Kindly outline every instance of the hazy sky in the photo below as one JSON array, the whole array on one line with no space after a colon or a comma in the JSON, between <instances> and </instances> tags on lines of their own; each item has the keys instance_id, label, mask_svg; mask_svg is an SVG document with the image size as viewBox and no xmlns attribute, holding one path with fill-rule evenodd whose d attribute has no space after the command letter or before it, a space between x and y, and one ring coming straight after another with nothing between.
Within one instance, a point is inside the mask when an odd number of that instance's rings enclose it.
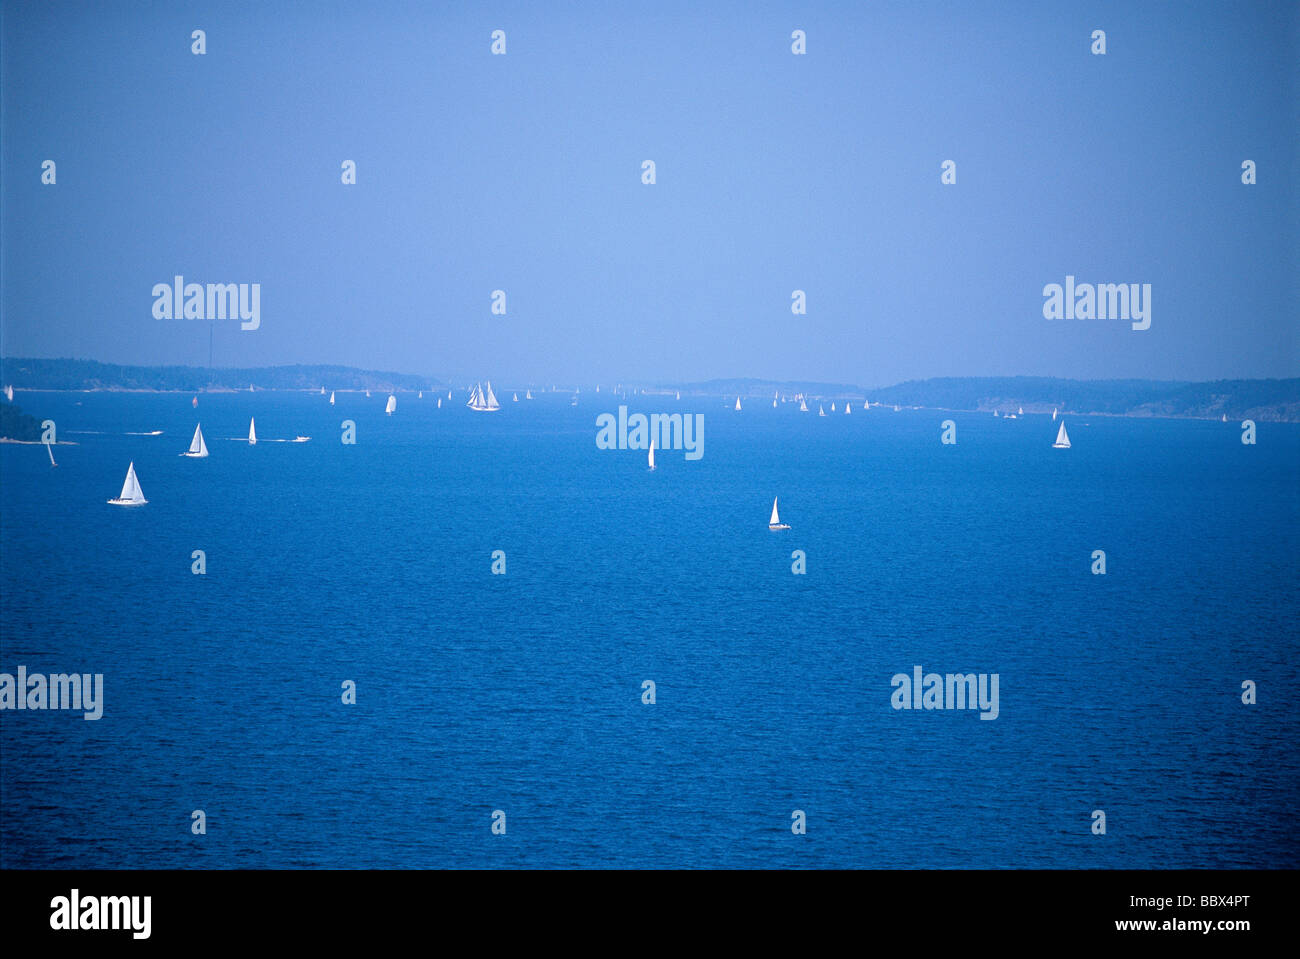
<instances>
[{"instance_id":1,"label":"hazy sky","mask_svg":"<svg viewBox=\"0 0 1300 959\"><path fill-rule=\"evenodd\" d=\"M432 3L3 3L0 232L0 354L77 357L124 363L208 363L209 322L154 319L152 287L182 273L188 282L261 284L261 329L215 322L215 363L223 367L322 362L502 382L637 382L749 376L881 384L928 376L1016 374L1177 379L1300 375L1300 205L1297 121L1300 6L1292 2L946 3ZM1152 327L1137 333L1123 320L1044 320L1042 288L1070 274L1080 282L1152 284ZM357 185L340 183L343 160L356 161ZM940 184L942 161L956 161L956 185ZM1243 160L1257 163L1257 185L1241 184ZM491 293L505 290L507 315L491 314ZM1091 54L1093 29L1106 31L1106 55ZM794 289L806 291L807 315L791 314ZM806 31L807 55L791 53L793 30ZM506 31L506 56L490 53L495 29ZM40 183L44 160L57 162L55 186ZM191 53L192 30L206 31L206 54ZM642 160L655 161L657 183L642 184Z\"/></svg>"}]
</instances>

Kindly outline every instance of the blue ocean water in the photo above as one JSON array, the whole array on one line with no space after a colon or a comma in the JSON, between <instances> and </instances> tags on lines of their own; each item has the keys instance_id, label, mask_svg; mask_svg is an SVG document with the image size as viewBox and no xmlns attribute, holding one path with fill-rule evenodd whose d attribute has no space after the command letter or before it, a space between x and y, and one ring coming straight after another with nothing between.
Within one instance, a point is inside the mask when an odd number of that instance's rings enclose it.
<instances>
[{"instance_id":1,"label":"blue ocean water","mask_svg":"<svg viewBox=\"0 0 1300 959\"><path fill-rule=\"evenodd\" d=\"M0 445L0 671L104 673L104 718L89 723L73 712L0 712L0 864L6 867L1300 867L1300 669L1296 655L1300 426L1262 423L1251 447L1236 423L1068 417L1073 449L1054 451L1051 417L879 410L822 418L755 402L737 415L719 399L633 397L632 410L704 412L704 458L663 450L651 474L641 453L598 450L594 417L618 406L609 394L543 395L488 415L402 393L394 416L383 416L384 395L263 393L202 396L195 411L188 395L20 393L18 404L61 430L55 470L40 446ZM892 709L892 675L924 670L999 674L999 714ZM109 506L132 459L149 505L130 510ZM212 456L181 458L200 419ZM765 528L774 495L789 533ZM941 420L958 423L958 444L940 445ZM1092 550L1107 551L1107 575L1090 574ZM193 809L205 810L207 835L190 834ZM341 444L341 420L356 421L356 445ZM206 551L207 575L191 574L192 550ZM1258 683L1258 704L1242 705L1242 681ZM492 811L506 811L507 835L491 834ZM1107 834L1092 835L1092 810L1106 811ZM807 835L791 834L794 809L807 813ZM341 683L357 682L357 705L341 703ZM793 550L806 552L807 575L791 574ZM507 574L491 575L491 553L505 551ZM656 682L656 704L641 703L644 679ZM240 443L253 415L262 443Z\"/></svg>"}]
</instances>

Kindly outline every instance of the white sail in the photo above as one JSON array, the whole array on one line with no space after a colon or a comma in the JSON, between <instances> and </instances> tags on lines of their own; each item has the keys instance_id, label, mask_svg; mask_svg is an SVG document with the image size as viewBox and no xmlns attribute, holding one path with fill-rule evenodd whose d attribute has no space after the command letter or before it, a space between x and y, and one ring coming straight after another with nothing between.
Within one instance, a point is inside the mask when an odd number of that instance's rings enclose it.
<instances>
[{"instance_id":1,"label":"white sail","mask_svg":"<svg viewBox=\"0 0 1300 959\"><path fill-rule=\"evenodd\" d=\"M141 505L147 502L144 497L134 469L133 461L131 462L119 497L108 501L111 505Z\"/></svg>"},{"instance_id":2,"label":"white sail","mask_svg":"<svg viewBox=\"0 0 1300 959\"><path fill-rule=\"evenodd\" d=\"M845 407L845 413L850 415L851 411L851 404L848 402L846 402Z\"/></svg>"},{"instance_id":3,"label":"white sail","mask_svg":"<svg viewBox=\"0 0 1300 959\"><path fill-rule=\"evenodd\" d=\"M532 400L533 398L532 394L530 389L526 391L525 401L526 400Z\"/></svg>"},{"instance_id":4,"label":"white sail","mask_svg":"<svg viewBox=\"0 0 1300 959\"><path fill-rule=\"evenodd\" d=\"M480 390L477 384L471 391L470 397L466 405L471 408L477 408L480 406L479 399Z\"/></svg>"},{"instance_id":5,"label":"white sail","mask_svg":"<svg viewBox=\"0 0 1300 959\"><path fill-rule=\"evenodd\" d=\"M739 396L738 396L735 403L734 410L737 411L742 411L741 400Z\"/></svg>"},{"instance_id":6,"label":"white sail","mask_svg":"<svg viewBox=\"0 0 1300 959\"><path fill-rule=\"evenodd\" d=\"M1019 415L1024 415L1023 407L1019 407L1018 412Z\"/></svg>"},{"instance_id":7,"label":"white sail","mask_svg":"<svg viewBox=\"0 0 1300 959\"><path fill-rule=\"evenodd\" d=\"M323 386L322 386L320 391L320 395L325 395L325 390Z\"/></svg>"},{"instance_id":8,"label":"white sail","mask_svg":"<svg viewBox=\"0 0 1300 959\"><path fill-rule=\"evenodd\" d=\"M774 497L773 505L769 525L769 530L786 530L790 529L789 525L781 523L778 511L777 497Z\"/></svg>"},{"instance_id":9,"label":"white sail","mask_svg":"<svg viewBox=\"0 0 1300 959\"><path fill-rule=\"evenodd\" d=\"M8 401L11 402L13 401L13 389L12 385L8 385L5 389L5 394Z\"/></svg>"},{"instance_id":10,"label":"white sail","mask_svg":"<svg viewBox=\"0 0 1300 959\"><path fill-rule=\"evenodd\" d=\"M369 398L371 397L371 393L369 389L367 389L365 393L366 397Z\"/></svg>"},{"instance_id":11,"label":"white sail","mask_svg":"<svg viewBox=\"0 0 1300 959\"><path fill-rule=\"evenodd\" d=\"M1058 409L1054 408L1052 416L1053 421L1057 420L1058 413Z\"/></svg>"},{"instance_id":12,"label":"white sail","mask_svg":"<svg viewBox=\"0 0 1300 959\"><path fill-rule=\"evenodd\" d=\"M449 390L447 395L447 399L452 399L452 392L453 391Z\"/></svg>"},{"instance_id":13,"label":"white sail","mask_svg":"<svg viewBox=\"0 0 1300 959\"><path fill-rule=\"evenodd\" d=\"M188 450L181 455L197 458L207 457L209 455L204 438L201 432L201 425L196 425L196 430L194 434Z\"/></svg>"},{"instance_id":14,"label":"white sail","mask_svg":"<svg viewBox=\"0 0 1300 959\"><path fill-rule=\"evenodd\" d=\"M395 411L396 403L395 395L390 393L386 404L385 411L386 414L390 415Z\"/></svg>"},{"instance_id":15,"label":"white sail","mask_svg":"<svg viewBox=\"0 0 1300 959\"><path fill-rule=\"evenodd\" d=\"M437 401L437 408L441 409L442 399L440 396Z\"/></svg>"},{"instance_id":16,"label":"white sail","mask_svg":"<svg viewBox=\"0 0 1300 959\"><path fill-rule=\"evenodd\" d=\"M1070 448L1071 444L1066 429L1066 423L1062 420L1057 436L1056 441L1053 445L1053 448Z\"/></svg>"},{"instance_id":17,"label":"white sail","mask_svg":"<svg viewBox=\"0 0 1300 959\"><path fill-rule=\"evenodd\" d=\"M676 391L676 400L680 401L680 391Z\"/></svg>"},{"instance_id":18,"label":"white sail","mask_svg":"<svg viewBox=\"0 0 1300 959\"><path fill-rule=\"evenodd\" d=\"M801 396L799 410L802 412L809 412L808 408L804 399Z\"/></svg>"},{"instance_id":19,"label":"white sail","mask_svg":"<svg viewBox=\"0 0 1300 959\"><path fill-rule=\"evenodd\" d=\"M773 409L774 408L776 408L778 404L778 400L774 398L772 402Z\"/></svg>"},{"instance_id":20,"label":"white sail","mask_svg":"<svg viewBox=\"0 0 1300 959\"><path fill-rule=\"evenodd\" d=\"M255 445L257 442L257 438L255 430L255 422L254 418L250 418L250 427L248 437L248 441L250 445Z\"/></svg>"},{"instance_id":21,"label":"white sail","mask_svg":"<svg viewBox=\"0 0 1300 959\"><path fill-rule=\"evenodd\" d=\"M329 405L335 405L335 392L331 391L329 399Z\"/></svg>"},{"instance_id":22,"label":"white sail","mask_svg":"<svg viewBox=\"0 0 1300 959\"><path fill-rule=\"evenodd\" d=\"M827 415L826 414L824 407L819 403L819 413L818 415L823 417Z\"/></svg>"},{"instance_id":23,"label":"white sail","mask_svg":"<svg viewBox=\"0 0 1300 959\"><path fill-rule=\"evenodd\" d=\"M422 399L423 394L422 391L418 391L417 399Z\"/></svg>"},{"instance_id":24,"label":"white sail","mask_svg":"<svg viewBox=\"0 0 1300 959\"><path fill-rule=\"evenodd\" d=\"M655 439L652 434L648 455L648 465L650 470L654 470L656 468L655 463Z\"/></svg>"},{"instance_id":25,"label":"white sail","mask_svg":"<svg viewBox=\"0 0 1300 959\"><path fill-rule=\"evenodd\" d=\"M513 393L513 399L512 401L516 403L519 402L519 398L517 394L518 393Z\"/></svg>"},{"instance_id":26,"label":"white sail","mask_svg":"<svg viewBox=\"0 0 1300 959\"><path fill-rule=\"evenodd\" d=\"M487 382L487 396L486 405L488 410L495 410L500 408L500 405L492 390L490 381Z\"/></svg>"}]
</instances>

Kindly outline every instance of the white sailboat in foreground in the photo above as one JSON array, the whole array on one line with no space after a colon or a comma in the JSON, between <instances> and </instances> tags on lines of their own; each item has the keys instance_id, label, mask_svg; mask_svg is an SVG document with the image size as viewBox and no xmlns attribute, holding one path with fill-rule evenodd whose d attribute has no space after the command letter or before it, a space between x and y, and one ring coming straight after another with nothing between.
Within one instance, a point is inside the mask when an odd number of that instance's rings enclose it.
<instances>
[{"instance_id":1,"label":"white sailboat in foreground","mask_svg":"<svg viewBox=\"0 0 1300 959\"><path fill-rule=\"evenodd\" d=\"M775 496L774 499L769 525L769 530L775 531L782 530L787 530L791 528L788 524L783 524L780 520L778 510L777 499Z\"/></svg>"},{"instance_id":2,"label":"white sailboat in foreground","mask_svg":"<svg viewBox=\"0 0 1300 959\"><path fill-rule=\"evenodd\" d=\"M257 442L257 438L255 430L255 422L254 418L250 417L250 427L248 437L248 443L255 446Z\"/></svg>"},{"instance_id":3,"label":"white sailboat in foreground","mask_svg":"<svg viewBox=\"0 0 1300 959\"><path fill-rule=\"evenodd\" d=\"M386 415L390 415L395 411L396 403L395 395L390 393L386 404L385 411Z\"/></svg>"},{"instance_id":4,"label":"white sailboat in foreground","mask_svg":"<svg viewBox=\"0 0 1300 959\"><path fill-rule=\"evenodd\" d=\"M477 411L495 411L500 409L500 405L492 390L490 382L488 380L486 395L480 384L476 384L467 406L471 409Z\"/></svg>"},{"instance_id":5,"label":"white sailboat in foreground","mask_svg":"<svg viewBox=\"0 0 1300 959\"><path fill-rule=\"evenodd\" d=\"M134 469L133 460L129 466L124 483L119 497L106 501L112 505L133 506L148 503L144 497Z\"/></svg>"},{"instance_id":6,"label":"white sailboat in foreground","mask_svg":"<svg viewBox=\"0 0 1300 959\"><path fill-rule=\"evenodd\" d=\"M1062 420L1053 448L1064 449L1069 449L1071 445L1066 429L1065 422Z\"/></svg>"},{"instance_id":7,"label":"white sailboat in foreground","mask_svg":"<svg viewBox=\"0 0 1300 959\"><path fill-rule=\"evenodd\" d=\"M204 438L201 432L201 425L196 425L196 430L193 436L189 449L179 455L195 458L200 458L207 457L209 454Z\"/></svg>"}]
</instances>

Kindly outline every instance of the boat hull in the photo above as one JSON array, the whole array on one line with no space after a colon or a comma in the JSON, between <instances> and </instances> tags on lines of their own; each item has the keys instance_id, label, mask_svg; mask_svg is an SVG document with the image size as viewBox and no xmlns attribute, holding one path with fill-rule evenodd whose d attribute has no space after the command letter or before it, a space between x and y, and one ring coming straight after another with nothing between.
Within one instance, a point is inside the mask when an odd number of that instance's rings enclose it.
<instances>
[{"instance_id":1,"label":"boat hull","mask_svg":"<svg viewBox=\"0 0 1300 959\"><path fill-rule=\"evenodd\" d=\"M788 530L792 528L787 524L769 524L769 531L775 531Z\"/></svg>"},{"instance_id":2,"label":"boat hull","mask_svg":"<svg viewBox=\"0 0 1300 959\"><path fill-rule=\"evenodd\" d=\"M144 505L149 501L145 500L136 501L130 500L125 500L118 498L114 498L107 501L108 505L131 506L137 506Z\"/></svg>"}]
</instances>

